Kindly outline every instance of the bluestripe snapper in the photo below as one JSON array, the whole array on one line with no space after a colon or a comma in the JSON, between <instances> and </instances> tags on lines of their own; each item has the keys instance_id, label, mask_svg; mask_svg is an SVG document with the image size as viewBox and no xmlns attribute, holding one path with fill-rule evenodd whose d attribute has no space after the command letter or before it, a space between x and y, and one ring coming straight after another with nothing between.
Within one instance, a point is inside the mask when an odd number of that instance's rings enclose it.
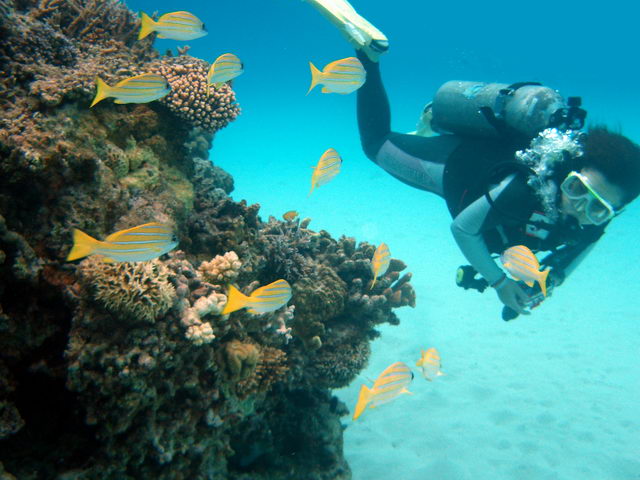
<instances>
[{"instance_id":1,"label":"bluestripe snapper","mask_svg":"<svg viewBox=\"0 0 640 480\"><path fill-rule=\"evenodd\" d=\"M207 95L209 95L211 86L217 89L225 83L235 78L244 72L244 67L241 61L236 55L229 53L225 54L221 55L214 61L209 70L207 76Z\"/></svg>"},{"instance_id":2,"label":"bluestripe snapper","mask_svg":"<svg viewBox=\"0 0 640 480\"><path fill-rule=\"evenodd\" d=\"M530 287L534 286L534 282L538 282L542 293L546 298L546 280L550 270L539 271L540 265L534 253L527 247L523 245L517 245L509 248L502 253L500 257L502 263L507 270L515 280L522 280Z\"/></svg>"},{"instance_id":3,"label":"bluestripe snapper","mask_svg":"<svg viewBox=\"0 0 640 480\"><path fill-rule=\"evenodd\" d=\"M377 248L374 253L372 260L371 267L374 278L370 288L371 290L375 284L376 280L381 276L385 274L389 266L390 260L390 252L387 245L385 243L381 243Z\"/></svg>"},{"instance_id":4,"label":"bluestripe snapper","mask_svg":"<svg viewBox=\"0 0 640 480\"><path fill-rule=\"evenodd\" d=\"M323 84L322 93L328 93L349 94L361 87L365 83L366 77L366 72L361 62L355 57L348 57L330 63L321 71L316 68L312 62L309 62L312 76L311 84L307 94L308 95L315 86L319 84Z\"/></svg>"},{"instance_id":5,"label":"bluestripe snapper","mask_svg":"<svg viewBox=\"0 0 640 480\"><path fill-rule=\"evenodd\" d=\"M152 222L116 232L110 235L102 242L77 229L73 230L73 246L67 257L67 262L91 255L102 255L106 261L131 262L147 261L158 257L174 249L178 243L177 238L170 226L160 223Z\"/></svg>"},{"instance_id":6,"label":"bluestripe snapper","mask_svg":"<svg viewBox=\"0 0 640 480\"><path fill-rule=\"evenodd\" d=\"M421 349L421 358L417 361L416 366L420 367L423 376L426 380L431 381L438 376L445 375L440 371L441 365L441 359L437 350L433 347L432 347L425 351Z\"/></svg>"},{"instance_id":7,"label":"bluestripe snapper","mask_svg":"<svg viewBox=\"0 0 640 480\"><path fill-rule=\"evenodd\" d=\"M380 405L391 401L402 394L412 394L407 389L414 376L409 367L404 362L395 362L384 370L375 381L371 389L362 384L353 417L353 421L357 419L367 407L374 408Z\"/></svg>"},{"instance_id":8,"label":"bluestripe snapper","mask_svg":"<svg viewBox=\"0 0 640 480\"><path fill-rule=\"evenodd\" d=\"M171 91L171 86L163 75L147 73L122 80L112 87L106 84L100 77L96 77L97 90L96 95L90 107L92 107L103 99L111 97L115 98L114 103L118 104L137 103L147 103L161 98L165 96Z\"/></svg>"},{"instance_id":9,"label":"bluestripe snapper","mask_svg":"<svg viewBox=\"0 0 640 480\"><path fill-rule=\"evenodd\" d=\"M308 196L310 196L315 187L321 186L327 183L335 177L340 171L342 163L342 159L336 150L332 148L328 148L322 155L317 165L312 167L314 169L311 180L311 188Z\"/></svg>"},{"instance_id":10,"label":"bluestripe snapper","mask_svg":"<svg viewBox=\"0 0 640 480\"><path fill-rule=\"evenodd\" d=\"M228 300L221 314L225 315L246 307L251 314L260 314L274 311L286 304L292 295L291 287L286 280L280 279L257 289L249 296L245 295L232 285L229 285Z\"/></svg>"},{"instance_id":11,"label":"bluestripe snapper","mask_svg":"<svg viewBox=\"0 0 640 480\"><path fill-rule=\"evenodd\" d=\"M196 39L208 35L204 23L194 15L186 11L178 11L164 14L156 21L143 12L141 12L141 28L138 37L139 40L144 38L153 32L157 32L158 38L184 41Z\"/></svg>"}]
</instances>

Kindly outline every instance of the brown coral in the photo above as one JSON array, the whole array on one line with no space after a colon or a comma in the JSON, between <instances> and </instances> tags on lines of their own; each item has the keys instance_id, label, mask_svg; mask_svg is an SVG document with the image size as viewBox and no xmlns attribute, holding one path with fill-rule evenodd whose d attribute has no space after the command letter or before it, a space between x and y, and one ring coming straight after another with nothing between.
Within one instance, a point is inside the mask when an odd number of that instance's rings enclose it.
<instances>
[{"instance_id":1,"label":"brown coral","mask_svg":"<svg viewBox=\"0 0 640 480\"><path fill-rule=\"evenodd\" d=\"M232 340L223 347L223 359L228 374L231 379L238 380L246 379L253 373L260 358L260 352L257 346L252 343L245 343L238 340Z\"/></svg>"},{"instance_id":2,"label":"brown coral","mask_svg":"<svg viewBox=\"0 0 640 480\"><path fill-rule=\"evenodd\" d=\"M176 295L173 287L168 281L168 270L159 260L144 262L130 263L126 262L110 263L104 262L101 258L93 256L81 263L81 271L84 282L93 293L94 298L102 304L105 308L113 313L130 319L154 322L156 318L165 313L172 305Z\"/></svg>"},{"instance_id":3,"label":"brown coral","mask_svg":"<svg viewBox=\"0 0 640 480\"><path fill-rule=\"evenodd\" d=\"M174 114L195 127L199 127L210 132L214 132L225 127L239 115L240 109L236 102L235 94L229 85L226 84L207 93L207 81L208 65L205 61L185 55L178 57L166 57L150 65L147 70L163 75L171 85L172 91L161 100Z\"/></svg>"},{"instance_id":4,"label":"brown coral","mask_svg":"<svg viewBox=\"0 0 640 480\"><path fill-rule=\"evenodd\" d=\"M273 385L280 381L284 381L289 370L287 363L287 356L285 352L276 348L266 347L262 347L259 360L252 375L246 379L237 383L236 390L239 397L244 397L261 392L268 392Z\"/></svg>"}]
</instances>

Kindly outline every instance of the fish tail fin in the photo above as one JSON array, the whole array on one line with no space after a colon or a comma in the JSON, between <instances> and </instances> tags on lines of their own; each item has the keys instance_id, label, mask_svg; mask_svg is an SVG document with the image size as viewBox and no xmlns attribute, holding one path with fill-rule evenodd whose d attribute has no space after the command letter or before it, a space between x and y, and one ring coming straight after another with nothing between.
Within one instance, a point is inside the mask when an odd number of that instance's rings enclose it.
<instances>
[{"instance_id":1,"label":"fish tail fin","mask_svg":"<svg viewBox=\"0 0 640 480\"><path fill-rule=\"evenodd\" d=\"M141 28L138 36L138 40L144 39L147 36L154 31L154 27L156 22L144 12L140 12L141 20Z\"/></svg>"},{"instance_id":2,"label":"fish tail fin","mask_svg":"<svg viewBox=\"0 0 640 480\"><path fill-rule=\"evenodd\" d=\"M538 282L544 297L546 297L547 293L546 286L547 278L549 274L550 270L548 269L544 271L542 271L540 276L538 280Z\"/></svg>"},{"instance_id":3,"label":"fish tail fin","mask_svg":"<svg viewBox=\"0 0 640 480\"><path fill-rule=\"evenodd\" d=\"M73 229L73 246L67 257L67 261L75 260L90 255L95 249L99 241L78 229Z\"/></svg>"},{"instance_id":4,"label":"fish tail fin","mask_svg":"<svg viewBox=\"0 0 640 480\"><path fill-rule=\"evenodd\" d=\"M371 394L372 391L366 385L362 385L360 391L357 403L355 407L354 414L352 419L355 420L360 416L367 406L370 400Z\"/></svg>"},{"instance_id":5,"label":"fish tail fin","mask_svg":"<svg viewBox=\"0 0 640 480\"><path fill-rule=\"evenodd\" d=\"M402 394L408 394L413 395L413 392L411 392L405 387L406 388L402 388L400 392Z\"/></svg>"},{"instance_id":6,"label":"fish tail fin","mask_svg":"<svg viewBox=\"0 0 640 480\"><path fill-rule=\"evenodd\" d=\"M422 366L424 363L424 358L425 352L421 350L421 355L420 359L416 362L416 366Z\"/></svg>"},{"instance_id":7,"label":"fish tail fin","mask_svg":"<svg viewBox=\"0 0 640 480\"><path fill-rule=\"evenodd\" d=\"M245 307L247 304L247 297L235 287L233 285L229 285L229 289L227 297L227 302L221 314L221 315L225 315Z\"/></svg>"},{"instance_id":8,"label":"fish tail fin","mask_svg":"<svg viewBox=\"0 0 640 480\"><path fill-rule=\"evenodd\" d=\"M310 87L306 95L308 95L315 86L321 81L322 77L322 72L315 67L315 65L311 62L309 62L311 73L312 78Z\"/></svg>"},{"instance_id":9,"label":"fish tail fin","mask_svg":"<svg viewBox=\"0 0 640 480\"><path fill-rule=\"evenodd\" d=\"M90 108L102 100L110 96L110 88L100 77L96 77L95 81L97 86L96 95L93 101L90 106Z\"/></svg>"}]
</instances>

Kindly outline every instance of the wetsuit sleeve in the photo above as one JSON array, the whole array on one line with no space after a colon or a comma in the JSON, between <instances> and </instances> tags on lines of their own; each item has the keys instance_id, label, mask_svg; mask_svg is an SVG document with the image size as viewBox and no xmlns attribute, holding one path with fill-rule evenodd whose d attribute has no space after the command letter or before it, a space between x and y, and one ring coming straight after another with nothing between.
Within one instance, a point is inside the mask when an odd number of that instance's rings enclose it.
<instances>
[{"instance_id":1,"label":"wetsuit sleeve","mask_svg":"<svg viewBox=\"0 0 640 480\"><path fill-rule=\"evenodd\" d=\"M494 223L490 219L492 207L486 197L482 196L473 202L457 215L451 225L451 230L455 240L466 259L484 278L490 284L495 283L505 274L492 257L481 233ZM513 176L506 178L489 192L495 200L507 186Z\"/></svg>"},{"instance_id":2,"label":"wetsuit sleeve","mask_svg":"<svg viewBox=\"0 0 640 480\"><path fill-rule=\"evenodd\" d=\"M382 81L379 64L370 60L363 52L356 52L367 73L366 83L357 90L357 114L359 131L363 150L367 157L392 175L405 183L414 187L442 194L442 172L444 164L451 154L460 144L460 138L453 135L444 135L429 137L400 133L391 131L391 118L389 102Z\"/></svg>"}]
</instances>

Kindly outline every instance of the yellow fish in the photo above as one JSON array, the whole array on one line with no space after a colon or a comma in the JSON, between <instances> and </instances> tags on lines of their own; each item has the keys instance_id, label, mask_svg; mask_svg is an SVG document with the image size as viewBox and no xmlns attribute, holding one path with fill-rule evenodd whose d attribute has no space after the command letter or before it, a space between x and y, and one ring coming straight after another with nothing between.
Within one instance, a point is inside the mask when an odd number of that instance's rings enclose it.
<instances>
[{"instance_id":1,"label":"yellow fish","mask_svg":"<svg viewBox=\"0 0 640 480\"><path fill-rule=\"evenodd\" d=\"M507 270L515 280L522 280L530 287L534 286L534 282L538 282L542 293L546 298L546 281L549 273L549 269L543 271L539 271L540 265L534 253L527 247L523 245L517 245L509 248L502 253L500 257L502 263Z\"/></svg>"},{"instance_id":2,"label":"yellow fish","mask_svg":"<svg viewBox=\"0 0 640 480\"><path fill-rule=\"evenodd\" d=\"M335 149L329 148L322 155L317 165L312 167L314 169L311 180L311 188L308 195L310 196L315 187L321 186L327 183L335 177L340 172L342 161L341 157Z\"/></svg>"},{"instance_id":3,"label":"yellow fish","mask_svg":"<svg viewBox=\"0 0 640 480\"><path fill-rule=\"evenodd\" d=\"M229 290L227 303L221 314L225 315L243 308L247 308L249 313L258 314L272 312L285 305L292 296L291 288L286 280L280 279L257 289L249 296L245 295L232 285L229 285Z\"/></svg>"},{"instance_id":4,"label":"yellow fish","mask_svg":"<svg viewBox=\"0 0 640 480\"><path fill-rule=\"evenodd\" d=\"M153 32L158 32L158 38L184 41L196 39L208 35L204 23L195 16L189 12L183 11L178 11L164 14L156 21L143 12L141 12L141 28L138 37L139 40L144 38Z\"/></svg>"},{"instance_id":5,"label":"yellow fish","mask_svg":"<svg viewBox=\"0 0 640 480\"><path fill-rule=\"evenodd\" d=\"M292 210L285 212L283 215L283 219L287 221L292 221L296 218L298 217L298 212L294 210Z\"/></svg>"},{"instance_id":6,"label":"yellow fish","mask_svg":"<svg viewBox=\"0 0 640 480\"><path fill-rule=\"evenodd\" d=\"M225 83L229 81L243 73L243 64L235 54L227 53L220 56L214 61L209 70L207 76L207 95L209 95L211 85L212 86L217 89Z\"/></svg>"},{"instance_id":7,"label":"yellow fish","mask_svg":"<svg viewBox=\"0 0 640 480\"><path fill-rule=\"evenodd\" d=\"M440 371L441 365L440 356L437 350L433 347L425 351L421 349L421 358L417 361L416 366L421 367L422 376L427 380L432 381L435 377L445 375Z\"/></svg>"},{"instance_id":8,"label":"yellow fish","mask_svg":"<svg viewBox=\"0 0 640 480\"><path fill-rule=\"evenodd\" d=\"M372 260L371 267L374 278L370 290L375 285L376 279L385 274L389 266L390 260L390 253L388 247L385 243L381 243L377 248L374 253Z\"/></svg>"},{"instance_id":9,"label":"yellow fish","mask_svg":"<svg viewBox=\"0 0 640 480\"><path fill-rule=\"evenodd\" d=\"M152 222L116 232L110 235L102 242L75 228L73 232L73 246L67 257L67 262L95 254L105 256L105 261L134 262L147 261L158 257L175 248L178 243L177 238L170 226L160 223Z\"/></svg>"},{"instance_id":10,"label":"yellow fish","mask_svg":"<svg viewBox=\"0 0 640 480\"><path fill-rule=\"evenodd\" d=\"M161 98L165 96L171 91L171 87L167 80L161 75L147 73L122 80L112 87L108 85L100 78L96 77L97 90L96 95L90 107L92 107L103 99L111 97L115 98L114 103L118 104L137 103L147 103Z\"/></svg>"},{"instance_id":11,"label":"yellow fish","mask_svg":"<svg viewBox=\"0 0 640 480\"><path fill-rule=\"evenodd\" d=\"M391 401L401 394L412 394L407 389L414 376L409 367L404 362L396 362L385 369L375 381L371 389L364 385L361 386L360 392L353 416L353 420L357 419L367 407L374 408L380 405Z\"/></svg>"},{"instance_id":12,"label":"yellow fish","mask_svg":"<svg viewBox=\"0 0 640 480\"><path fill-rule=\"evenodd\" d=\"M328 93L349 94L361 87L365 83L366 77L366 72L361 62L355 57L348 57L343 59L334 61L325 66L323 71L318 70L311 61L309 62L312 76L311 84L307 94L308 95L315 86L319 84L323 84L322 93Z\"/></svg>"}]
</instances>

